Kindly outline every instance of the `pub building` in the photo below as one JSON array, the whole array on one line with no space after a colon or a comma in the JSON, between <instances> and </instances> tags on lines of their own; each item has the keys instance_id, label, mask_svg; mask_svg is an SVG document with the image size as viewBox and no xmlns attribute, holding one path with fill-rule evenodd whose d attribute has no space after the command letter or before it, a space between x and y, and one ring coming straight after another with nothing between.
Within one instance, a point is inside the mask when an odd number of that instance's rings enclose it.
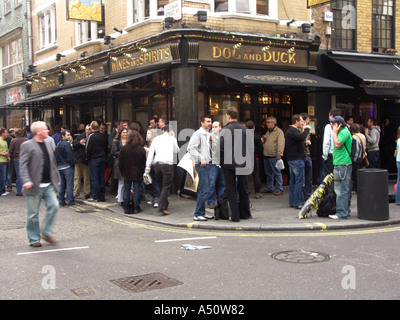
<instances>
[{"instance_id":1,"label":"pub building","mask_svg":"<svg viewBox=\"0 0 400 320\"><path fill-rule=\"evenodd\" d=\"M41 119L56 124L78 125L82 122L86 124L95 119L110 125L114 119L140 121L145 127L152 116L176 120L178 132L185 128L198 129L200 116L209 114L226 125L225 109L232 106L238 108L241 121L253 120L259 130L261 119L274 115L278 120L278 125L285 131L290 124L291 115L307 111L310 115L313 132L317 132L317 118L326 119L331 106L332 96L336 90L347 90L348 86L316 75L319 43L309 39L268 37L237 33L195 29L177 29L121 46L31 75L25 79L28 96L24 101L17 103L18 107L28 108L32 120ZM315 165L314 177L318 177L319 146L314 135L313 153Z\"/></svg>"}]
</instances>

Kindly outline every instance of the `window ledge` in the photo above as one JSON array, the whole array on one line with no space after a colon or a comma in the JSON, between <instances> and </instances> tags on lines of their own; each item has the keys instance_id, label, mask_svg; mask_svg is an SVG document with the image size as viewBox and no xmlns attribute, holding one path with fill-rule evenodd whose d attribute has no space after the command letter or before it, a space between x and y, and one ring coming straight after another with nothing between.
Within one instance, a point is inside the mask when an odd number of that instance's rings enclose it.
<instances>
[{"instance_id":1,"label":"window ledge","mask_svg":"<svg viewBox=\"0 0 400 320\"><path fill-rule=\"evenodd\" d=\"M135 22L135 23L125 28L126 31L128 32L138 27L143 26L149 24L156 23L160 23L164 20L164 16L157 16L159 17L144 20L139 22Z\"/></svg>"},{"instance_id":2,"label":"window ledge","mask_svg":"<svg viewBox=\"0 0 400 320\"><path fill-rule=\"evenodd\" d=\"M58 48L58 44L56 41L55 43L45 46L47 47L42 48L34 53L37 55L39 55L51 50L56 49L54 48Z\"/></svg>"},{"instance_id":3,"label":"window ledge","mask_svg":"<svg viewBox=\"0 0 400 320\"><path fill-rule=\"evenodd\" d=\"M228 13L230 12L223 13L219 12L221 13L214 13L215 16L218 16L223 19L241 19L255 21L264 21L272 22L277 24L279 23L279 19L264 15L255 15L239 13Z\"/></svg>"},{"instance_id":4,"label":"window ledge","mask_svg":"<svg viewBox=\"0 0 400 320\"><path fill-rule=\"evenodd\" d=\"M72 48L77 51L77 50L93 45L101 44L104 40L105 39L99 38L100 39L91 40L77 45Z\"/></svg>"}]
</instances>

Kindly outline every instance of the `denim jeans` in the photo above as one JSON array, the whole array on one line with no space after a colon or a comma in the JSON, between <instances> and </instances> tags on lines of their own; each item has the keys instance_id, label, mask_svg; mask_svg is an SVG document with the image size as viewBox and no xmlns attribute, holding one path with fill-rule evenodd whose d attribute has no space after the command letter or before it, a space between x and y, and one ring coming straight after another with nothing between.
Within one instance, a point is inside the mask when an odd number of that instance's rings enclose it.
<instances>
[{"instance_id":1,"label":"denim jeans","mask_svg":"<svg viewBox=\"0 0 400 320\"><path fill-rule=\"evenodd\" d=\"M350 212L351 192L351 183L352 169L352 165L335 165L334 168L334 190L336 194L336 215L340 218L347 218Z\"/></svg>"},{"instance_id":2,"label":"denim jeans","mask_svg":"<svg viewBox=\"0 0 400 320\"><path fill-rule=\"evenodd\" d=\"M29 243L32 244L40 241L39 209L42 198L44 201L46 206L46 210L45 225L42 231L42 234L48 236L53 236L52 226L59 206L57 196L54 188L51 184L50 186L44 188L40 188L37 194L33 196L29 195L26 195L27 211L27 223L26 227Z\"/></svg>"},{"instance_id":3,"label":"denim jeans","mask_svg":"<svg viewBox=\"0 0 400 320\"><path fill-rule=\"evenodd\" d=\"M205 203L207 199L209 187L209 173L210 165L207 165L203 167L196 163L195 168L199 177L199 181L197 189L197 201L196 208L194 214L195 217L200 216L204 216L205 214Z\"/></svg>"},{"instance_id":4,"label":"denim jeans","mask_svg":"<svg viewBox=\"0 0 400 320\"><path fill-rule=\"evenodd\" d=\"M22 183L21 178L19 172L19 159L14 159L14 167L16 174L16 187L17 193L18 195L22 195Z\"/></svg>"},{"instance_id":5,"label":"denim jeans","mask_svg":"<svg viewBox=\"0 0 400 320\"><path fill-rule=\"evenodd\" d=\"M369 151L367 154L367 158L369 162L369 168L379 168L379 164L380 152L379 150L375 151Z\"/></svg>"},{"instance_id":6,"label":"denim jeans","mask_svg":"<svg viewBox=\"0 0 400 320\"><path fill-rule=\"evenodd\" d=\"M398 173L397 171L397 183L396 196L395 200L396 204L400 204L400 162L398 161L396 161L397 169Z\"/></svg>"},{"instance_id":7,"label":"denim jeans","mask_svg":"<svg viewBox=\"0 0 400 320\"><path fill-rule=\"evenodd\" d=\"M280 170L276 168L277 158L263 157L264 166L264 170L266 175L266 189L269 191L273 192L274 190L274 181L275 179L276 191L281 192L283 192L283 182L282 175Z\"/></svg>"},{"instance_id":8,"label":"denim jeans","mask_svg":"<svg viewBox=\"0 0 400 320\"><path fill-rule=\"evenodd\" d=\"M8 189L12 189L12 177L11 162L8 162L7 169L6 177L7 187Z\"/></svg>"},{"instance_id":9,"label":"denim jeans","mask_svg":"<svg viewBox=\"0 0 400 320\"><path fill-rule=\"evenodd\" d=\"M289 206L297 206L304 205L303 186L304 188L304 174L305 164L303 159L298 160L294 160L288 161L289 167L290 178L289 183Z\"/></svg>"},{"instance_id":10,"label":"denim jeans","mask_svg":"<svg viewBox=\"0 0 400 320\"><path fill-rule=\"evenodd\" d=\"M215 204L216 199L219 200L223 198L225 193L225 189L224 176L223 171L221 167L216 165L210 165L209 168L209 187L208 191L207 204L211 206Z\"/></svg>"},{"instance_id":11,"label":"denim jeans","mask_svg":"<svg viewBox=\"0 0 400 320\"><path fill-rule=\"evenodd\" d=\"M141 181L125 181L124 179L124 183L122 191L123 195L123 207L125 210L129 210L130 192L131 188L133 191L133 211L136 212L140 209L141 192L140 191L141 185Z\"/></svg>"},{"instance_id":12,"label":"denim jeans","mask_svg":"<svg viewBox=\"0 0 400 320\"><path fill-rule=\"evenodd\" d=\"M5 187L7 178L7 162L0 162L0 195L4 194L6 191Z\"/></svg>"},{"instance_id":13,"label":"denim jeans","mask_svg":"<svg viewBox=\"0 0 400 320\"><path fill-rule=\"evenodd\" d=\"M95 200L102 200L101 197L102 197L101 192L102 188L105 188L105 167L106 165L104 156L99 158L91 159L89 162L90 179L91 183L91 188L92 198Z\"/></svg>"},{"instance_id":14,"label":"denim jeans","mask_svg":"<svg viewBox=\"0 0 400 320\"><path fill-rule=\"evenodd\" d=\"M65 198L65 192L67 197L67 202L69 206L74 205L75 205L74 190L74 167L70 167L68 168L63 170L59 170L60 177L61 181L60 186L58 198L59 200L59 205L62 206L66 205Z\"/></svg>"},{"instance_id":15,"label":"denim jeans","mask_svg":"<svg viewBox=\"0 0 400 320\"><path fill-rule=\"evenodd\" d=\"M312 192L312 162L311 157L307 155L304 160L305 166L305 177L303 193L305 201L311 196Z\"/></svg>"}]
</instances>

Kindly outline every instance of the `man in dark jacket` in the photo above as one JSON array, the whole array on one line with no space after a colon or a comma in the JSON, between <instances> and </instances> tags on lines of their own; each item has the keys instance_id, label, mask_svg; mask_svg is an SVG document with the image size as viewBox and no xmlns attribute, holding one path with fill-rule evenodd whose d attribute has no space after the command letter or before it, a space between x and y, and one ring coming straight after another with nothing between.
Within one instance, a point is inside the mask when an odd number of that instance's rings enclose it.
<instances>
[{"instance_id":1,"label":"man in dark jacket","mask_svg":"<svg viewBox=\"0 0 400 320\"><path fill-rule=\"evenodd\" d=\"M240 218L245 219L251 218L251 214L249 204L249 199L247 175L252 174L254 167L254 131L248 129L237 122L239 114L236 108L232 107L227 109L226 117L227 115L228 124L222 129L219 140L220 158L220 162L224 172L226 190L226 194L228 199L232 215L231 220L234 222L239 222ZM237 193L239 196L239 204L237 200Z\"/></svg>"},{"instance_id":2,"label":"man in dark jacket","mask_svg":"<svg viewBox=\"0 0 400 320\"><path fill-rule=\"evenodd\" d=\"M292 115L292 124L285 133L285 148L287 159L289 166L290 179L289 184L289 205L298 209L301 209L304 204L303 188L304 182L304 170L305 166L304 161L305 156L304 149L304 143L310 131L311 127L305 124L304 119L298 114ZM298 131L303 128L303 132Z\"/></svg>"},{"instance_id":3,"label":"man in dark jacket","mask_svg":"<svg viewBox=\"0 0 400 320\"><path fill-rule=\"evenodd\" d=\"M69 130L62 130L61 133L61 141L57 145L55 153L56 158L59 172L61 180L60 188L58 197L60 206L66 206L65 197L65 191L67 195L67 202L69 206L75 205L74 192L74 168L76 163L76 159L71 147L68 141L71 137L71 134Z\"/></svg>"},{"instance_id":4,"label":"man in dark jacket","mask_svg":"<svg viewBox=\"0 0 400 320\"><path fill-rule=\"evenodd\" d=\"M90 182L90 176L89 169L86 158L86 152L85 148L87 139L91 132L90 125L87 125L84 132L77 137L73 143L73 148L74 152L77 162L75 167L74 186L74 196L75 198L80 195L81 187L82 182L81 181L83 177L83 191L86 199L90 198L91 189Z\"/></svg>"},{"instance_id":5,"label":"man in dark jacket","mask_svg":"<svg viewBox=\"0 0 400 320\"><path fill-rule=\"evenodd\" d=\"M106 156L108 149L107 139L104 134L99 131L99 125L97 121L92 121L90 126L92 130L92 132L88 138L86 144L86 156L89 166L91 186L92 196L91 201L105 201L105 178L106 160Z\"/></svg>"}]
</instances>

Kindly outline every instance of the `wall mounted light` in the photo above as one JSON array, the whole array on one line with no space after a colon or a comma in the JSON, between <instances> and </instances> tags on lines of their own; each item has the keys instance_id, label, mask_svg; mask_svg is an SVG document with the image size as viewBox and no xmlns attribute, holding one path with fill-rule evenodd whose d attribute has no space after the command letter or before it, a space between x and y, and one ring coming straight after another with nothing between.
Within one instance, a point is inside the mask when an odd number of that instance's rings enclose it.
<instances>
[{"instance_id":1,"label":"wall mounted light","mask_svg":"<svg viewBox=\"0 0 400 320\"><path fill-rule=\"evenodd\" d=\"M198 10L200 11L197 11L196 15L198 19L198 21L202 22L206 22L207 20L207 11L202 10Z\"/></svg>"},{"instance_id":2,"label":"wall mounted light","mask_svg":"<svg viewBox=\"0 0 400 320\"><path fill-rule=\"evenodd\" d=\"M287 26L289 26L293 23L297 21L296 18L293 18L291 21L287 22Z\"/></svg>"},{"instance_id":3,"label":"wall mounted light","mask_svg":"<svg viewBox=\"0 0 400 320\"><path fill-rule=\"evenodd\" d=\"M108 35L107 34L104 38L104 45L110 45L112 40L116 39Z\"/></svg>"},{"instance_id":4,"label":"wall mounted light","mask_svg":"<svg viewBox=\"0 0 400 320\"><path fill-rule=\"evenodd\" d=\"M311 31L311 24L309 23L303 23L301 26L303 34L304 33L310 33Z\"/></svg>"},{"instance_id":5,"label":"wall mounted light","mask_svg":"<svg viewBox=\"0 0 400 320\"><path fill-rule=\"evenodd\" d=\"M169 29L170 28L172 27L174 22L174 18L172 17L166 17L164 20L164 24L165 28Z\"/></svg>"},{"instance_id":6,"label":"wall mounted light","mask_svg":"<svg viewBox=\"0 0 400 320\"><path fill-rule=\"evenodd\" d=\"M56 59L55 59L57 62L61 60L62 57L64 57L66 56L60 53L57 53L56 55Z\"/></svg>"}]
</instances>

